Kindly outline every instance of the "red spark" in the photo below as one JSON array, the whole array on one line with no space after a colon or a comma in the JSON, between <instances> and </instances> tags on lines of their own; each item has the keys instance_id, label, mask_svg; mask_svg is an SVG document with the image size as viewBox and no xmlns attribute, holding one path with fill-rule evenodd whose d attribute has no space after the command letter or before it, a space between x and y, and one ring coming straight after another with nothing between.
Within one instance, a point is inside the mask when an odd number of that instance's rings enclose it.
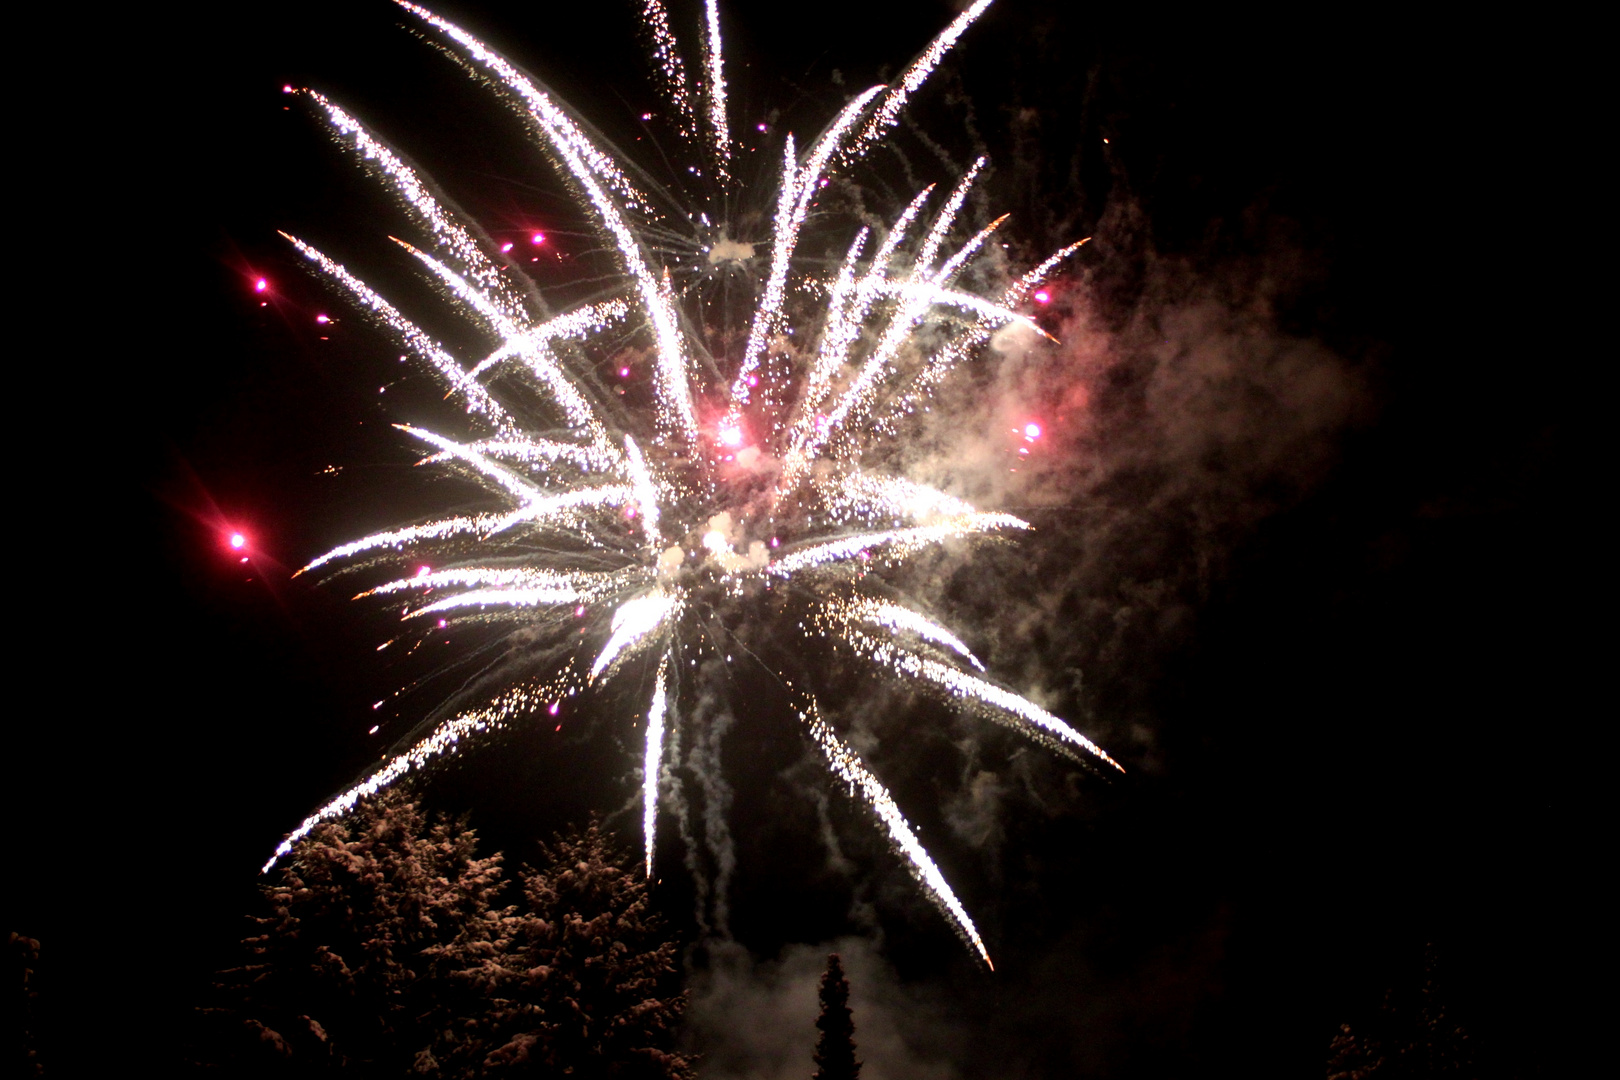
<instances>
[{"instance_id":1,"label":"red spark","mask_svg":"<svg viewBox=\"0 0 1620 1080\"><path fill-rule=\"evenodd\" d=\"M318 314L314 320L319 324L328 324L331 320L326 314Z\"/></svg>"},{"instance_id":2,"label":"red spark","mask_svg":"<svg viewBox=\"0 0 1620 1080\"><path fill-rule=\"evenodd\" d=\"M510 252L514 246L512 242L508 242L503 244L500 249L502 253Z\"/></svg>"},{"instance_id":3,"label":"red spark","mask_svg":"<svg viewBox=\"0 0 1620 1080\"><path fill-rule=\"evenodd\" d=\"M233 532L229 538L229 544L231 548L238 550L245 548L247 541L245 535L239 532Z\"/></svg>"},{"instance_id":4,"label":"red spark","mask_svg":"<svg viewBox=\"0 0 1620 1080\"><path fill-rule=\"evenodd\" d=\"M546 237L544 233L537 231L532 234L530 238L531 244L537 246L545 243Z\"/></svg>"},{"instance_id":5,"label":"red spark","mask_svg":"<svg viewBox=\"0 0 1620 1080\"><path fill-rule=\"evenodd\" d=\"M1051 295L1048 290L1042 289L1035 292L1033 297L1038 304L1049 304L1051 300Z\"/></svg>"},{"instance_id":6,"label":"red spark","mask_svg":"<svg viewBox=\"0 0 1620 1080\"><path fill-rule=\"evenodd\" d=\"M1023 431L1024 438L1028 441L1033 441L1042 435L1043 430L1040 424L1032 421L1025 425Z\"/></svg>"},{"instance_id":7,"label":"red spark","mask_svg":"<svg viewBox=\"0 0 1620 1080\"><path fill-rule=\"evenodd\" d=\"M255 281L254 288L254 292L263 293L267 291L268 287L267 279L260 277Z\"/></svg>"},{"instance_id":8,"label":"red spark","mask_svg":"<svg viewBox=\"0 0 1620 1080\"><path fill-rule=\"evenodd\" d=\"M619 370L619 376L622 378L628 377L632 370L627 366L622 366Z\"/></svg>"}]
</instances>

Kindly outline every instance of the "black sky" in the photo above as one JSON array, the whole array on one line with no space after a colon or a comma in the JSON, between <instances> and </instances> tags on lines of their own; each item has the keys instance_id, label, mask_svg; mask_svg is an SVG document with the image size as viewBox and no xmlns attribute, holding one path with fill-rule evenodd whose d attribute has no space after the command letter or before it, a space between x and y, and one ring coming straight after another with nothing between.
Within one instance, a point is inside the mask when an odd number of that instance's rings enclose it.
<instances>
[{"instance_id":1,"label":"black sky","mask_svg":"<svg viewBox=\"0 0 1620 1080\"><path fill-rule=\"evenodd\" d=\"M1034 248L1096 231L1104 242L1069 280L1118 329L1165 285L1226 295L1274 287L1274 333L1338 358L1363 397L1354 421L1323 428L1310 480L1220 539L1211 573L1122 660L1083 655L1085 715L1124 741L1127 780L1010 802L994 859L960 844L940 858L961 868L999 964L981 976L873 843L850 851L879 865L867 885L898 980L935 996L959 1076L1315 1075L1336 1025L1371 1013L1387 986L1416 980L1425 941L1438 946L1455 1006L1494 1076L1552 1076L1583 1010L1570 976L1589 951L1582 827L1594 798L1581 765L1592 754L1586 501L1573 435L1588 361L1570 342L1563 243L1547 181L1555 151L1525 148L1548 127L1547 95L1512 57L1529 42L1494 28L1361 8L1288 15L1077 10L1048 0L1004 0L965 38L957 70L999 169L989 191ZM314 313L347 314L293 262L274 229L345 240L370 234L363 186L306 116L283 110L282 82L311 83L369 117L456 193L512 230L551 204L511 122L380 2L243 9L52 31L90 50L87 77L47 63L15 108L26 115L21 234L43 252L21 288L18 421L35 446L14 443L13 569L24 579L7 766L6 924L44 942L45 1050L60 1075L89 1075L136 1058L174 1062L181 1019L240 930L260 861L287 828L376 754L371 705L394 685L374 650L383 625L342 593L288 580L291 569L338 540L430 508L434 491L414 485L378 393L395 351L352 316L322 337ZM839 3L801 20L776 3L728 8L738 113L824 117L833 67L857 84L911 55L952 13L942 2ZM493 3L441 9L547 80L612 136L652 103L624 14ZM761 868L738 877L734 932L757 956L851 932L848 885L771 861L774 827L742 814L736 842ZM615 768L611 741L503 772L503 793L455 775L437 797L480 799L478 825L521 857L526 836L622 801L566 778ZM247 568L220 553L223 524L246 527L256 548ZM1079 623L1049 628L1053 651L1068 656L1100 636ZM260 273L277 282L277 300L261 310L247 285ZM777 870L801 873L802 904L782 900Z\"/></svg>"}]
</instances>

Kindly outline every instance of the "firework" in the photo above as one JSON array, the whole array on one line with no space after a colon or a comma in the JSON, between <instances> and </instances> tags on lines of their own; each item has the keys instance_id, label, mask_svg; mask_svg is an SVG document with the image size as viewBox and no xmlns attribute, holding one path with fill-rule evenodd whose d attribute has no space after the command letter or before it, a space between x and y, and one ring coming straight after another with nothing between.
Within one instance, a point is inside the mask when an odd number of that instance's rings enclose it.
<instances>
[{"instance_id":1,"label":"firework","mask_svg":"<svg viewBox=\"0 0 1620 1080\"><path fill-rule=\"evenodd\" d=\"M424 248L398 242L440 285L456 313L492 342L485 355L459 359L338 262L296 236L287 238L320 274L391 332L465 413L476 437L459 439L413 426L399 429L431 450L423 464L458 471L487 489L491 507L373 533L317 557L304 568L367 572L430 563L359 593L399 603L404 620L495 622L549 643L544 662L403 744L376 769L309 816L277 848L266 870L316 825L474 738L544 713L555 717L560 699L655 667L642 770L646 870L651 876L666 745L680 734L682 684L705 619L742 610L763 623L758 635L821 639L880 673L1016 729L1061 753L1119 766L1065 721L992 681L960 637L921 610L896 602L883 572L939 545L1005 536L1031 526L905 478L860 468L861 451L1004 324L1030 321L1014 308L1037 281L1079 245L1064 249L991 299L952 287L1001 219L947 253L954 225L984 160L968 169L921 229L934 190L923 190L877 239L860 227L835 275L803 269L795 256L827 178L878 144L919 86L991 0L980 0L949 25L895 83L857 94L803 154L787 136L764 281L753 298L745 343L731 366L685 328L703 321L687 300L683 266L653 240L675 227L631 181L628 166L540 85L465 31L415 4L398 1L451 51L513 100L616 258L619 294L559 313L542 312L513 265L432 194L431 186L360 121L316 92L302 91L334 135L390 189L421 230ZM735 185L737 153L727 126L721 27L716 0L705 0L702 57L694 87L661 0L645 0L644 16L656 71L680 132L717 185ZM830 768L872 810L923 889L980 959L990 961L979 932L883 786L827 719L821 702L781 674L789 705ZM589 378L590 346L608 331L645 340L654 368L650 409L629 408ZM701 208L686 218L710 226Z\"/></svg>"}]
</instances>

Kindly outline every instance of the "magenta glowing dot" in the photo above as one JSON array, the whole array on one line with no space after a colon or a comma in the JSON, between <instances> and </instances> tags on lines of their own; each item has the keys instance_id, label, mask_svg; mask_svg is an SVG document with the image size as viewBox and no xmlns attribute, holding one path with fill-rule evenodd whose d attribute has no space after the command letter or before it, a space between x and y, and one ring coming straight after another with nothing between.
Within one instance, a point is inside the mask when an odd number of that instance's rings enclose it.
<instances>
[{"instance_id":1,"label":"magenta glowing dot","mask_svg":"<svg viewBox=\"0 0 1620 1080\"><path fill-rule=\"evenodd\" d=\"M750 387L757 387L759 382L758 375L749 375L747 380Z\"/></svg>"},{"instance_id":2,"label":"magenta glowing dot","mask_svg":"<svg viewBox=\"0 0 1620 1080\"><path fill-rule=\"evenodd\" d=\"M290 85L283 85L283 93L295 93L294 88Z\"/></svg>"},{"instance_id":3,"label":"magenta glowing dot","mask_svg":"<svg viewBox=\"0 0 1620 1080\"><path fill-rule=\"evenodd\" d=\"M1042 289L1034 293L1034 298L1036 302L1044 305L1050 302L1051 296L1049 291Z\"/></svg>"},{"instance_id":4,"label":"magenta glowing dot","mask_svg":"<svg viewBox=\"0 0 1620 1080\"><path fill-rule=\"evenodd\" d=\"M447 623L446 619L441 618L436 625L440 628L446 627Z\"/></svg>"},{"instance_id":5,"label":"magenta glowing dot","mask_svg":"<svg viewBox=\"0 0 1620 1080\"><path fill-rule=\"evenodd\" d=\"M1042 433L1042 427L1037 423L1031 422L1026 424L1023 430L1026 440L1033 440L1039 438Z\"/></svg>"},{"instance_id":6,"label":"magenta glowing dot","mask_svg":"<svg viewBox=\"0 0 1620 1080\"><path fill-rule=\"evenodd\" d=\"M507 242L501 246L500 250L504 253L510 252L514 246L512 242Z\"/></svg>"},{"instance_id":7,"label":"magenta glowing dot","mask_svg":"<svg viewBox=\"0 0 1620 1080\"><path fill-rule=\"evenodd\" d=\"M261 277L257 279L254 285L254 291L262 293L268 289L268 283L266 279Z\"/></svg>"},{"instance_id":8,"label":"magenta glowing dot","mask_svg":"<svg viewBox=\"0 0 1620 1080\"><path fill-rule=\"evenodd\" d=\"M584 605L580 605L576 607L574 614L577 617L582 617L585 615L586 609Z\"/></svg>"},{"instance_id":9,"label":"magenta glowing dot","mask_svg":"<svg viewBox=\"0 0 1620 1080\"><path fill-rule=\"evenodd\" d=\"M769 542L771 548L776 548L780 546L780 541L778 537L772 537Z\"/></svg>"},{"instance_id":10,"label":"magenta glowing dot","mask_svg":"<svg viewBox=\"0 0 1620 1080\"><path fill-rule=\"evenodd\" d=\"M724 446L735 447L741 445L743 436L740 427L730 424L721 427L719 431L719 440Z\"/></svg>"},{"instance_id":11,"label":"magenta glowing dot","mask_svg":"<svg viewBox=\"0 0 1620 1080\"><path fill-rule=\"evenodd\" d=\"M653 114L649 112L641 114L641 118L643 121L647 121L651 119Z\"/></svg>"},{"instance_id":12,"label":"magenta glowing dot","mask_svg":"<svg viewBox=\"0 0 1620 1080\"><path fill-rule=\"evenodd\" d=\"M755 125L758 132L764 132L768 131L768 125L762 122Z\"/></svg>"},{"instance_id":13,"label":"magenta glowing dot","mask_svg":"<svg viewBox=\"0 0 1620 1080\"><path fill-rule=\"evenodd\" d=\"M315 321L319 324L328 324L331 320L327 315L323 314L316 315Z\"/></svg>"},{"instance_id":14,"label":"magenta glowing dot","mask_svg":"<svg viewBox=\"0 0 1620 1080\"><path fill-rule=\"evenodd\" d=\"M240 563L245 564L249 562L249 558L247 556L243 556L239 561Z\"/></svg>"},{"instance_id":15,"label":"magenta glowing dot","mask_svg":"<svg viewBox=\"0 0 1620 1080\"><path fill-rule=\"evenodd\" d=\"M540 245L544 243L546 238L544 233L537 231L531 235L530 242L534 245Z\"/></svg>"},{"instance_id":16,"label":"magenta glowing dot","mask_svg":"<svg viewBox=\"0 0 1620 1080\"><path fill-rule=\"evenodd\" d=\"M621 378L628 377L632 370L627 366L622 366L619 370L619 375Z\"/></svg>"},{"instance_id":17,"label":"magenta glowing dot","mask_svg":"<svg viewBox=\"0 0 1620 1080\"><path fill-rule=\"evenodd\" d=\"M560 702L553 702L549 707L549 714L552 716L557 716L560 708Z\"/></svg>"},{"instance_id":18,"label":"magenta glowing dot","mask_svg":"<svg viewBox=\"0 0 1620 1080\"><path fill-rule=\"evenodd\" d=\"M427 565L422 565L417 568L416 577L420 578L424 577L430 573L430 567Z\"/></svg>"},{"instance_id":19,"label":"magenta glowing dot","mask_svg":"<svg viewBox=\"0 0 1620 1080\"><path fill-rule=\"evenodd\" d=\"M246 539L245 535L239 532L235 532L230 536L229 541L231 548L239 550L246 546Z\"/></svg>"}]
</instances>

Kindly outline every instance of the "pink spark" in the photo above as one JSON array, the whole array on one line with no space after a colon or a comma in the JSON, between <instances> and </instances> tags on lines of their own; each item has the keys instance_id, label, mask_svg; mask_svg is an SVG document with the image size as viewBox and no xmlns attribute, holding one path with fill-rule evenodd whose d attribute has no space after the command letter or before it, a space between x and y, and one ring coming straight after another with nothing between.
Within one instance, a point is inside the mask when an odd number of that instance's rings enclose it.
<instances>
[{"instance_id":1,"label":"pink spark","mask_svg":"<svg viewBox=\"0 0 1620 1080\"><path fill-rule=\"evenodd\" d=\"M1040 437L1043 431L1041 425L1035 422L1030 422L1025 425L1023 432L1024 436L1027 441L1032 441Z\"/></svg>"},{"instance_id":2,"label":"pink spark","mask_svg":"<svg viewBox=\"0 0 1620 1080\"><path fill-rule=\"evenodd\" d=\"M507 242L501 246L500 250L503 254L511 251L514 245L512 242Z\"/></svg>"},{"instance_id":3,"label":"pink spark","mask_svg":"<svg viewBox=\"0 0 1620 1080\"><path fill-rule=\"evenodd\" d=\"M331 320L327 315L323 314L316 315L315 321L319 324L328 324Z\"/></svg>"},{"instance_id":4,"label":"pink spark","mask_svg":"<svg viewBox=\"0 0 1620 1080\"><path fill-rule=\"evenodd\" d=\"M431 571L429 566L424 564L418 567L416 573L416 578L422 578L429 574Z\"/></svg>"},{"instance_id":5,"label":"pink spark","mask_svg":"<svg viewBox=\"0 0 1620 1080\"><path fill-rule=\"evenodd\" d=\"M531 244L539 246L544 243L546 238L544 232L538 232L533 233L530 239Z\"/></svg>"},{"instance_id":6,"label":"pink spark","mask_svg":"<svg viewBox=\"0 0 1620 1080\"><path fill-rule=\"evenodd\" d=\"M447 624L447 620L443 619L439 619L437 624L439 628L444 628Z\"/></svg>"},{"instance_id":7,"label":"pink spark","mask_svg":"<svg viewBox=\"0 0 1620 1080\"><path fill-rule=\"evenodd\" d=\"M747 380L750 387L757 387L759 382L759 377L756 375L750 374Z\"/></svg>"},{"instance_id":8,"label":"pink spark","mask_svg":"<svg viewBox=\"0 0 1620 1080\"><path fill-rule=\"evenodd\" d=\"M641 115L641 119L644 121L649 121L652 117L652 113L648 112Z\"/></svg>"},{"instance_id":9,"label":"pink spark","mask_svg":"<svg viewBox=\"0 0 1620 1080\"><path fill-rule=\"evenodd\" d=\"M743 438L742 428L734 424L726 424L719 429L719 441L724 445L730 447L736 447L741 445Z\"/></svg>"},{"instance_id":10,"label":"pink spark","mask_svg":"<svg viewBox=\"0 0 1620 1080\"><path fill-rule=\"evenodd\" d=\"M622 366L619 370L619 376L622 378L628 377L632 370L627 366Z\"/></svg>"},{"instance_id":11,"label":"pink spark","mask_svg":"<svg viewBox=\"0 0 1620 1080\"><path fill-rule=\"evenodd\" d=\"M265 292L268 288L268 284L267 279L261 277L256 280L254 286L254 291L261 293Z\"/></svg>"},{"instance_id":12,"label":"pink spark","mask_svg":"<svg viewBox=\"0 0 1620 1080\"><path fill-rule=\"evenodd\" d=\"M1033 297L1037 303L1043 304L1048 304L1051 300L1051 295L1048 290L1042 289L1035 292Z\"/></svg>"},{"instance_id":13,"label":"pink spark","mask_svg":"<svg viewBox=\"0 0 1620 1080\"><path fill-rule=\"evenodd\" d=\"M553 702L549 707L549 714L552 716L557 716L560 708L560 702Z\"/></svg>"},{"instance_id":14,"label":"pink spark","mask_svg":"<svg viewBox=\"0 0 1620 1080\"><path fill-rule=\"evenodd\" d=\"M229 539L230 546L234 549L240 550L244 548L247 542L245 535L239 532L233 532Z\"/></svg>"},{"instance_id":15,"label":"pink spark","mask_svg":"<svg viewBox=\"0 0 1620 1080\"><path fill-rule=\"evenodd\" d=\"M762 122L755 125L758 132L764 132L768 131L768 125Z\"/></svg>"},{"instance_id":16,"label":"pink spark","mask_svg":"<svg viewBox=\"0 0 1620 1080\"><path fill-rule=\"evenodd\" d=\"M577 617L583 617L586 611L585 605L580 605L576 607L574 614Z\"/></svg>"}]
</instances>

